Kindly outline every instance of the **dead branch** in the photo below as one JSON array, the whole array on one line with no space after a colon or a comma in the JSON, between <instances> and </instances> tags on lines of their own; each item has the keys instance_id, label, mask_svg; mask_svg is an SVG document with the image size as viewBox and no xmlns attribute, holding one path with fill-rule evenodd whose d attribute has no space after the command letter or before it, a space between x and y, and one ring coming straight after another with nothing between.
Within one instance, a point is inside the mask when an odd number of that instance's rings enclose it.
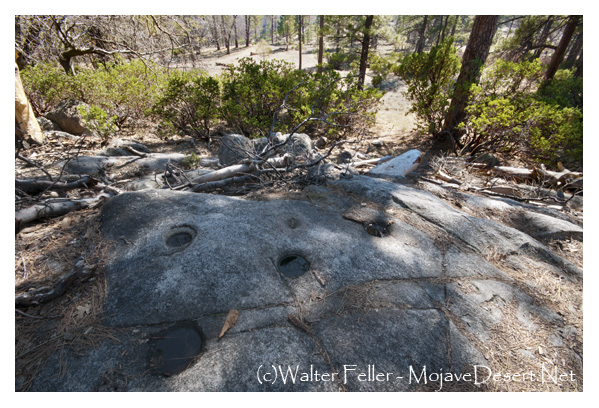
<instances>
[{"instance_id":1,"label":"dead branch","mask_svg":"<svg viewBox=\"0 0 599 408\"><path fill-rule=\"evenodd\" d=\"M21 209L15 212L15 227L17 232L25 225L33 221L44 218L51 218L61 216L70 212L92 206L99 203L104 199L115 194L113 193L103 193L95 197L79 199L55 200L46 200L45 202Z\"/></svg>"},{"instance_id":2,"label":"dead branch","mask_svg":"<svg viewBox=\"0 0 599 408\"><path fill-rule=\"evenodd\" d=\"M15 187L28 194L37 194L49 190L66 191L81 188L89 188L98 184L98 180L90 176L87 175L77 180L70 182L63 182L44 180L27 180L15 179Z\"/></svg>"},{"instance_id":3,"label":"dead branch","mask_svg":"<svg viewBox=\"0 0 599 408\"><path fill-rule=\"evenodd\" d=\"M462 184L462 182L447 174L441 170L439 170L435 176L444 181L455 184L460 185Z\"/></svg>"},{"instance_id":4,"label":"dead branch","mask_svg":"<svg viewBox=\"0 0 599 408\"><path fill-rule=\"evenodd\" d=\"M15 307L26 307L36 305L50 301L64 294L75 281L80 280L84 281L90 278L95 272L96 268L85 264L84 255L75 263L72 273L62 277L56 281L52 287L46 286L26 291L15 296Z\"/></svg>"},{"instance_id":5,"label":"dead branch","mask_svg":"<svg viewBox=\"0 0 599 408\"><path fill-rule=\"evenodd\" d=\"M249 173L256 168L252 165L244 164L236 164L202 175L191 181L194 185L193 189L198 185L204 183L221 180L227 178L236 176L245 173Z\"/></svg>"},{"instance_id":6,"label":"dead branch","mask_svg":"<svg viewBox=\"0 0 599 408\"><path fill-rule=\"evenodd\" d=\"M381 164L391 159L396 156L389 155L391 156L385 156L381 158L369 159L360 161L352 162L350 164L351 166L356 167L372 164L377 165Z\"/></svg>"},{"instance_id":7,"label":"dead branch","mask_svg":"<svg viewBox=\"0 0 599 408\"><path fill-rule=\"evenodd\" d=\"M583 177L583 173L566 170L559 172L548 171L542 167L536 167L532 169L519 168L502 166L498 166L493 169L497 175L510 178L519 181L534 181L544 184L548 184L554 187L561 187L568 183L571 180L581 178Z\"/></svg>"}]
</instances>

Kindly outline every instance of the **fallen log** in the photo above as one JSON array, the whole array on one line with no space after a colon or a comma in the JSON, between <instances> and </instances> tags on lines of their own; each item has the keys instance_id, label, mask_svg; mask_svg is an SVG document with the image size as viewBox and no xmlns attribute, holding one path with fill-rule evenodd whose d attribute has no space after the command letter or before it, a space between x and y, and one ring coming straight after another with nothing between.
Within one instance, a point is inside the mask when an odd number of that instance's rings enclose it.
<instances>
[{"instance_id":1,"label":"fallen log","mask_svg":"<svg viewBox=\"0 0 599 408\"><path fill-rule=\"evenodd\" d=\"M497 175L504 177L508 177L518 181L534 181L542 183L547 183L555 187L559 187L565 185L571 180L577 179L583 177L583 173L579 172L573 172L568 170L564 170L561 172L557 172L549 171L541 167L530 169L502 166L498 166L493 169Z\"/></svg>"},{"instance_id":2,"label":"fallen log","mask_svg":"<svg viewBox=\"0 0 599 408\"><path fill-rule=\"evenodd\" d=\"M15 296L15 307L26 307L40 304L57 298L65 293L70 286L77 280L88 280L94 273L97 268L86 265L82 257L76 262L72 272L67 275L62 277L56 281L52 287L46 286L30 290Z\"/></svg>"},{"instance_id":3,"label":"fallen log","mask_svg":"<svg viewBox=\"0 0 599 408\"><path fill-rule=\"evenodd\" d=\"M240 174L249 173L255 168L251 165L245 164L238 164L236 165L232 165L200 176L191 181L194 185L194 189L196 185L214 181L217 181L236 176Z\"/></svg>"},{"instance_id":4,"label":"fallen log","mask_svg":"<svg viewBox=\"0 0 599 408\"><path fill-rule=\"evenodd\" d=\"M58 201L54 200L47 200L43 203L24 208L15 212L15 226L17 232L25 225L38 219L47 218L52 218L64 215L72 211L78 210L92 206L98 203L103 199L112 196L113 194L103 193L98 196L92 198L74 199Z\"/></svg>"},{"instance_id":5,"label":"fallen log","mask_svg":"<svg viewBox=\"0 0 599 408\"><path fill-rule=\"evenodd\" d=\"M27 180L15 179L15 187L28 194L36 194L48 190L66 191L81 188L91 188L98 184L98 180L90 176L85 176L77 180L70 182L62 182L46 180Z\"/></svg>"}]
</instances>

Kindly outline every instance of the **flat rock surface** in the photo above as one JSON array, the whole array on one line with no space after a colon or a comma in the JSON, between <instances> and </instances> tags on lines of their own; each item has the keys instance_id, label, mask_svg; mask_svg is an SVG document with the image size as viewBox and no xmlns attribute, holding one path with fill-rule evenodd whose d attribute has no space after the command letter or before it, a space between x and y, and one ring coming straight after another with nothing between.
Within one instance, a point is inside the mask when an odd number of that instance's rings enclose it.
<instances>
[{"instance_id":1,"label":"flat rock surface","mask_svg":"<svg viewBox=\"0 0 599 408\"><path fill-rule=\"evenodd\" d=\"M490 259L488 250L517 266L533 265L572 280L582 279L582 269L570 264L523 230L464 212L433 194L407 185L365 176L356 176L305 189L304 198L257 201L223 196L150 189L124 193L113 198L102 207L101 227L103 235L117 244L106 270L107 290L102 322L119 333L119 342L108 340L78 355L70 352L50 357L31 388L36 391L342 391L413 391L425 386L425 378L434 381L435 373L464 373L468 366L489 364L482 346L490 337L494 328L507 322L509 305L525 332L533 333L544 325L564 326L561 317L547 305L540 304ZM202 336L202 349L183 372L168 377L154 371L149 361L150 341L164 331L183 323L196 325ZM283 259L305 259L299 276L287 276L278 268ZM384 218L389 234L373 237L363 223ZM231 308L240 311L236 324L219 340L225 317ZM560 219L549 232L574 231L573 224ZM564 327L554 333L553 343L560 345L566 336ZM547 215L525 220L546 220Z\"/></svg>"}]
</instances>

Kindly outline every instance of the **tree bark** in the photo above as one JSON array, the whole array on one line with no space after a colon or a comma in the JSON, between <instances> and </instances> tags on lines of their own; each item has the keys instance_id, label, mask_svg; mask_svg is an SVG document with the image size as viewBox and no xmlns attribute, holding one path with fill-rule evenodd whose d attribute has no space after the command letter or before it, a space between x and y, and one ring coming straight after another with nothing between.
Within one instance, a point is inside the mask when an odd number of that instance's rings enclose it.
<instances>
[{"instance_id":1,"label":"tree bark","mask_svg":"<svg viewBox=\"0 0 599 408\"><path fill-rule=\"evenodd\" d=\"M239 47L238 41L237 22L237 15L233 16L234 23L233 24L234 30L234 34L235 48L238 49Z\"/></svg>"},{"instance_id":2,"label":"tree bark","mask_svg":"<svg viewBox=\"0 0 599 408\"><path fill-rule=\"evenodd\" d=\"M584 77L583 76L583 50L581 50L580 53L577 63L578 64L577 69L575 73L575 77L580 78Z\"/></svg>"},{"instance_id":3,"label":"tree bark","mask_svg":"<svg viewBox=\"0 0 599 408\"><path fill-rule=\"evenodd\" d=\"M552 79L559 67L564 58L565 52L573 35L579 20L581 16L570 16L563 33L558 47L554 53L546 71L545 76L545 80L548 81Z\"/></svg>"},{"instance_id":4,"label":"tree bark","mask_svg":"<svg viewBox=\"0 0 599 408\"><path fill-rule=\"evenodd\" d=\"M455 17L454 24L453 24L450 36L455 36L455 32L456 32L457 25L459 18L460 17L456 15Z\"/></svg>"},{"instance_id":5,"label":"tree bark","mask_svg":"<svg viewBox=\"0 0 599 408\"><path fill-rule=\"evenodd\" d=\"M271 44L274 44L274 15L271 15Z\"/></svg>"},{"instance_id":6,"label":"tree bark","mask_svg":"<svg viewBox=\"0 0 599 408\"><path fill-rule=\"evenodd\" d=\"M364 28L364 34L362 44L362 49L361 54L359 71L358 82L359 89L363 89L365 81L366 70L367 66L368 55L370 40L370 33L373 22L374 15L367 15Z\"/></svg>"},{"instance_id":7,"label":"tree bark","mask_svg":"<svg viewBox=\"0 0 599 408\"><path fill-rule=\"evenodd\" d=\"M553 16L550 16L544 26L541 34L539 39L539 43L540 45L545 44L553 23ZM534 60L535 59L540 58L541 55L545 47L538 47L533 55Z\"/></svg>"},{"instance_id":8,"label":"tree bark","mask_svg":"<svg viewBox=\"0 0 599 408\"><path fill-rule=\"evenodd\" d=\"M212 18L213 26L213 34L214 40L216 44L217 50L218 51L220 50L220 46L218 38L218 30L216 20L216 18L213 14Z\"/></svg>"},{"instance_id":9,"label":"tree bark","mask_svg":"<svg viewBox=\"0 0 599 408\"><path fill-rule=\"evenodd\" d=\"M460 123L465 119L465 109L467 105L470 94L471 85L478 83L482 68L487 58L497 26L498 19L498 15L478 15L475 18L472 30L463 57L461 70L455 85L450 106L445 121L445 130L448 130L459 145L462 134L457 128Z\"/></svg>"},{"instance_id":10,"label":"tree bark","mask_svg":"<svg viewBox=\"0 0 599 408\"><path fill-rule=\"evenodd\" d=\"M299 70L303 69L302 68L302 34L303 16L299 14L298 19L298 32L299 52Z\"/></svg>"},{"instance_id":11,"label":"tree bark","mask_svg":"<svg viewBox=\"0 0 599 408\"><path fill-rule=\"evenodd\" d=\"M37 144L44 144L45 137L37 121L32 107L25 93L22 83L18 66L15 61L15 120L16 128L21 132L19 133L24 139ZM15 52L15 57L18 57L19 52Z\"/></svg>"},{"instance_id":12,"label":"tree bark","mask_svg":"<svg viewBox=\"0 0 599 408\"><path fill-rule=\"evenodd\" d=\"M415 52L419 54L423 52L424 48L425 40L425 35L428 17L426 14L425 16L419 32L419 40L418 40Z\"/></svg>"},{"instance_id":13,"label":"tree bark","mask_svg":"<svg viewBox=\"0 0 599 408\"><path fill-rule=\"evenodd\" d=\"M246 15L245 18L245 31L246 47L249 47L250 37L250 16Z\"/></svg>"},{"instance_id":14,"label":"tree bark","mask_svg":"<svg viewBox=\"0 0 599 408\"><path fill-rule=\"evenodd\" d=\"M322 70L323 57L324 49L324 15L320 15L319 18L319 34L318 39L319 43L318 56L318 72L319 74Z\"/></svg>"},{"instance_id":15,"label":"tree bark","mask_svg":"<svg viewBox=\"0 0 599 408\"><path fill-rule=\"evenodd\" d=\"M575 62L580 54L583 44L583 36L582 32L579 32L575 38L573 45L570 48L570 50L566 59L565 58L565 62L571 66L575 65Z\"/></svg>"}]
</instances>

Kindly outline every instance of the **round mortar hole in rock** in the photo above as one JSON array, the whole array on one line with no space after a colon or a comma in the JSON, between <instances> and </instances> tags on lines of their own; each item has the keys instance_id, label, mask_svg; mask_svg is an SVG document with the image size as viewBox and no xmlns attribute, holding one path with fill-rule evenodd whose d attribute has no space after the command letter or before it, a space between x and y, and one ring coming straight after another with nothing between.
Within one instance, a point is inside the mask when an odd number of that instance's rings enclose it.
<instances>
[{"instance_id":1,"label":"round mortar hole in rock","mask_svg":"<svg viewBox=\"0 0 599 408\"><path fill-rule=\"evenodd\" d=\"M162 332L151 338L149 342L150 346L150 352L149 356L150 364L156 371L166 376L174 375L183 371L189 367L198 357L201 351L203 343L202 336L198 329L191 325L181 325Z\"/></svg>"},{"instance_id":2,"label":"round mortar hole in rock","mask_svg":"<svg viewBox=\"0 0 599 408\"><path fill-rule=\"evenodd\" d=\"M196 232L193 228L185 226L183 226L172 228L165 240L166 245L171 248L182 249L189 245L192 242L196 235Z\"/></svg>"},{"instance_id":3,"label":"round mortar hole in rock","mask_svg":"<svg viewBox=\"0 0 599 408\"><path fill-rule=\"evenodd\" d=\"M304 275L309 269L309 263L302 257L298 255L289 255L282 258L279 262L278 268L280 272L286 276L291 278L295 278Z\"/></svg>"}]
</instances>

